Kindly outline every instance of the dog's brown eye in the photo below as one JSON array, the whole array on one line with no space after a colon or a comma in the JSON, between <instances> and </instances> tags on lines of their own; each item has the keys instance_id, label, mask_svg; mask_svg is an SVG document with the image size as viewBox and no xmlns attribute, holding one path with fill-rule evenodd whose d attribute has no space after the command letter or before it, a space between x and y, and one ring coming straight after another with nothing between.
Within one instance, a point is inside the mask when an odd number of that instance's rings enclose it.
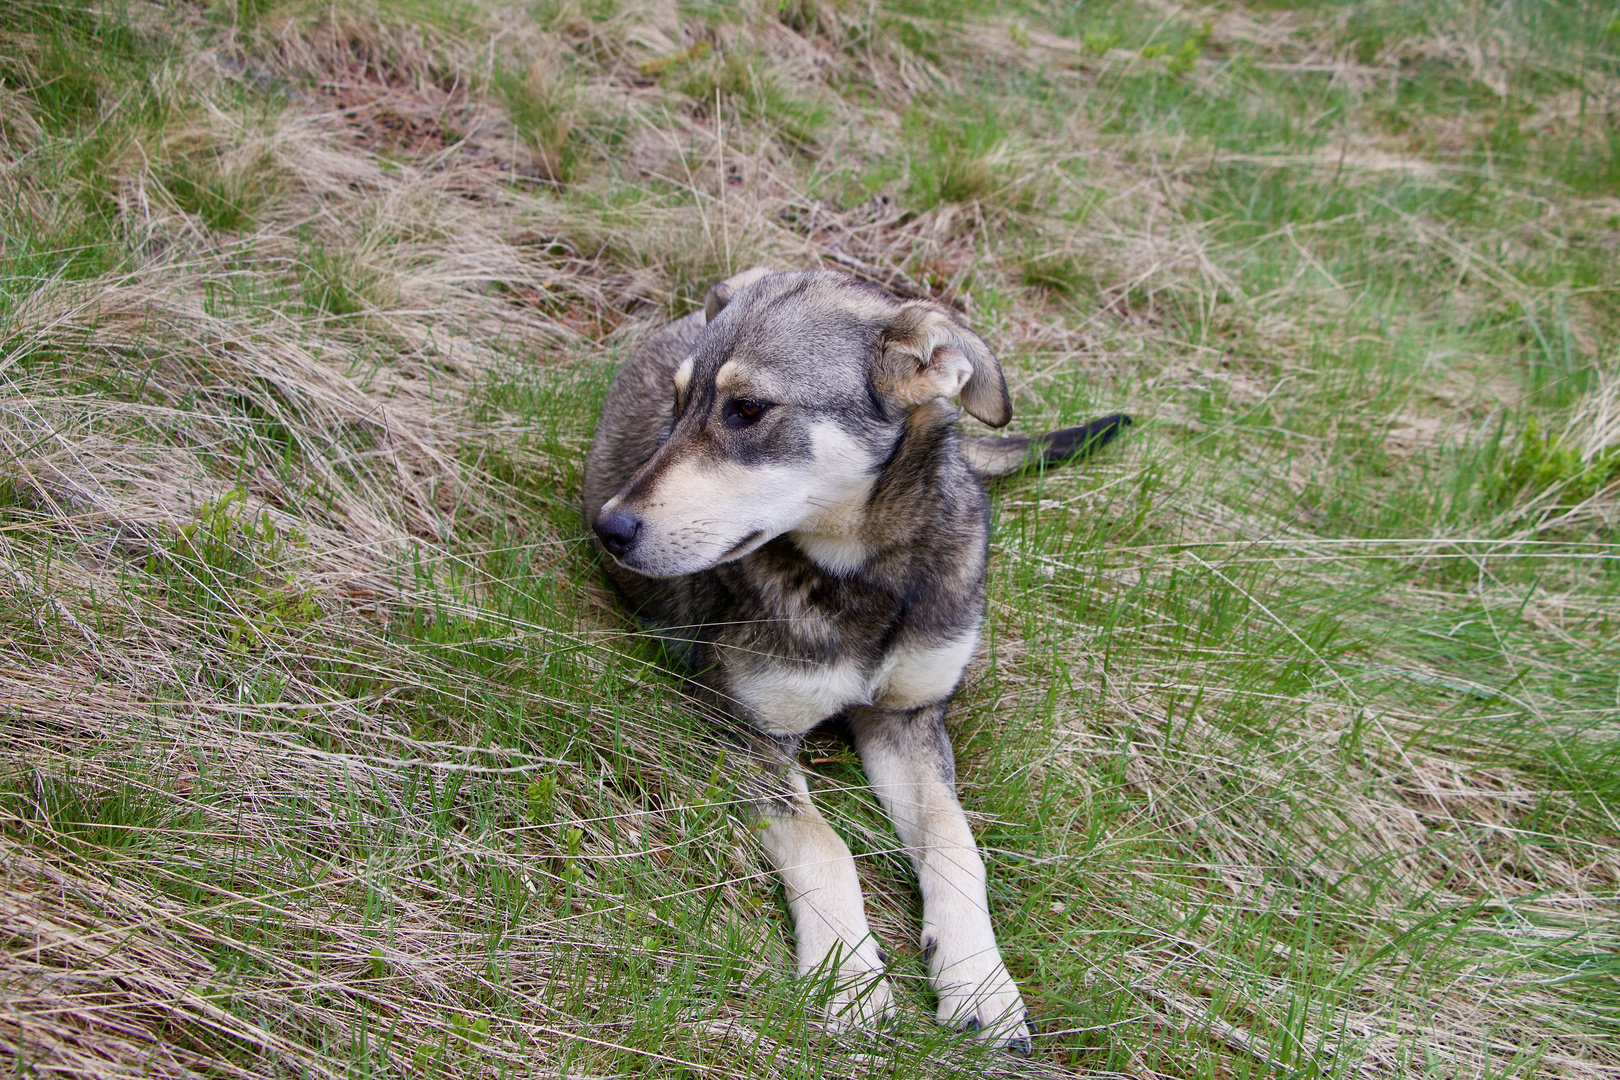
<instances>
[{"instance_id":1,"label":"dog's brown eye","mask_svg":"<svg viewBox=\"0 0 1620 1080\"><path fill-rule=\"evenodd\" d=\"M728 403L723 410L723 418L728 427L739 428L748 426L759 420L771 406L767 403L751 399L737 399Z\"/></svg>"}]
</instances>

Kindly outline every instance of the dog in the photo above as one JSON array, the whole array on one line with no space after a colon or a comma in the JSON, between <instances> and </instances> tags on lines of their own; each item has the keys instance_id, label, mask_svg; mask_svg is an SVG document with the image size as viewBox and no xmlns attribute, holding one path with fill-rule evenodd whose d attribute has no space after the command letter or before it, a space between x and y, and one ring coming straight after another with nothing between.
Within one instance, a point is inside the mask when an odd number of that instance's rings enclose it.
<instances>
[{"instance_id":1,"label":"dog","mask_svg":"<svg viewBox=\"0 0 1620 1080\"><path fill-rule=\"evenodd\" d=\"M756 267L713 285L702 308L649 336L619 371L606 396L584 472L584 510L609 575L643 624L655 628L716 716L749 734L763 848L782 880L795 932L799 974L832 976L826 1012L835 1024L875 1027L889 1022L894 1006L883 953L870 931L851 852L811 803L797 754L805 733L829 720L844 724L917 872L923 904L920 944L937 997L937 1019L1027 1056L1033 1050L1028 1014L991 929L984 866L958 799L944 712L977 645L984 608L989 509L981 478L1070 459L1104 444L1131 421L1120 414L1034 438L963 437L952 401L992 428L1009 423L1011 406L1002 371L987 345L951 309L930 300L901 300L877 286L834 272L780 272Z\"/></svg>"}]
</instances>

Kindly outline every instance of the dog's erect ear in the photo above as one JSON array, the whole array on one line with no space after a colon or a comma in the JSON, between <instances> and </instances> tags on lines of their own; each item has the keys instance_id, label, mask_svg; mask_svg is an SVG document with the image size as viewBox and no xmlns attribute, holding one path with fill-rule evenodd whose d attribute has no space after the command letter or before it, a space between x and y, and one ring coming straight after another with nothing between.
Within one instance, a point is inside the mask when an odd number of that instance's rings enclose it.
<instances>
[{"instance_id":1,"label":"dog's erect ear","mask_svg":"<svg viewBox=\"0 0 1620 1080\"><path fill-rule=\"evenodd\" d=\"M942 306L925 300L904 303L885 328L873 364L873 383L878 392L910 408L932 400L957 396L968 413L991 427L1005 426L1011 418L1011 405L1001 368L985 342L957 321Z\"/></svg>"},{"instance_id":2,"label":"dog's erect ear","mask_svg":"<svg viewBox=\"0 0 1620 1080\"><path fill-rule=\"evenodd\" d=\"M774 272L771 268L760 266L748 269L712 285L707 292L704 305L705 323L711 322L726 306L734 294L749 285Z\"/></svg>"}]
</instances>

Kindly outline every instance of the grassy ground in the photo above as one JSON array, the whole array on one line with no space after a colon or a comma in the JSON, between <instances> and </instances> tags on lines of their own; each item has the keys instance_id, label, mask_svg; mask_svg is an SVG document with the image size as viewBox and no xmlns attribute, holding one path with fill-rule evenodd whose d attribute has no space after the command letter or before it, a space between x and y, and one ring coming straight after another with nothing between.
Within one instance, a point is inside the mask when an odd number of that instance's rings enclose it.
<instances>
[{"instance_id":1,"label":"grassy ground","mask_svg":"<svg viewBox=\"0 0 1620 1080\"><path fill-rule=\"evenodd\" d=\"M1019 1075L1620 1077L1620 18L1610 5L1542 0L1175 6L1153 0L1003 5L967 0L535 0L9 1L0 16L0 1073L28 1076L881 1076ZM576 507L580 466L607 379L641 332L691 307L712 279L756 263L833 267L960 302L1004 360L1023 431L1125 408L1141 423L1092 464L998 485L987 635L952 712L964 797L986 852L1002 943L1039 1024L1036 1059L1016 1064L930 1024L912 879L847 747L829 738L810 750L818 795L855 848L903 998L898 1027L874 1041L819 1030L815 986L795 981L781 900L681 689L607 595Z\"/></svg>"}]
</instances>

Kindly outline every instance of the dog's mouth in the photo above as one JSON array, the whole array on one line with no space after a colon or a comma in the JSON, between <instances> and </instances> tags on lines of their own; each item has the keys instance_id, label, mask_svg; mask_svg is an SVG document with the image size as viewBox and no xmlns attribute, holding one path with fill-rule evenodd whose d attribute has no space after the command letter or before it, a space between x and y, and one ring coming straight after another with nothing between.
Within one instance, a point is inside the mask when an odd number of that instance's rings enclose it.
<instances>
[{"instance_id":1,"label":"dog's mouth","mask_svg":"<svg viewBox=\"0 0 1620 1080\"><path fill-rule=\"evenodd\" d=\"M762 530L754 530L721 556L719 562L724 562L746 553L763 534Z\"/></svg>"}]
</instances>

